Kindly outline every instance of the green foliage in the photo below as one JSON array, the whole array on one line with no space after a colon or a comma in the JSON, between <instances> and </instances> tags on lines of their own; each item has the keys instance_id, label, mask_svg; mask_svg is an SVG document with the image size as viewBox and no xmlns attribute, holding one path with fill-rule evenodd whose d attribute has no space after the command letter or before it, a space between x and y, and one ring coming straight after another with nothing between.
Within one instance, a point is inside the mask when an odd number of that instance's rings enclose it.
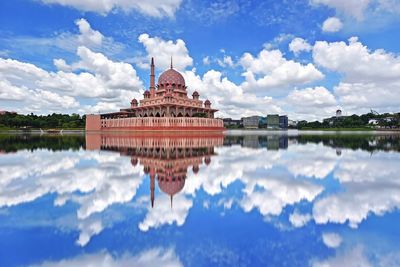
<instances>
[{"instance_id":1,"label":"green foliage","mask_svg":"<svg viewBox=\"0 0 400 267\"><path fill-rule=\"evenodd\" d=\"M85 116L81 116L78 114L58 114L54 113L50 115L41 115L39 116L32 113L28 115L14 114L10 114L0 115L0 125L5 128L21 128L25 127L32 128L44 128L42 129L51 128L85 128Z\"/></svg>"},{"instance_id":2,"label":"green foliage","mask_svg":"<svg viewBox=\"0 0 400 267\"><path fill-rule=\"evenodd\" d=\"M395 114L391 114L387 113L378 115L372 113L368 113L359 116L355 114L349 116L337 117L339 118L334 117L323 120L323 122L315 121L311 122L303 121L298 122L298 129L340 129L342 128L351 129L355 128L362 129L372 128L372 125L369 125L369 120L374 119L378 121L378 126L385 127L395 127L399 125L400 121L400 117L399 113Z\"/></svg>"}]
</instances>

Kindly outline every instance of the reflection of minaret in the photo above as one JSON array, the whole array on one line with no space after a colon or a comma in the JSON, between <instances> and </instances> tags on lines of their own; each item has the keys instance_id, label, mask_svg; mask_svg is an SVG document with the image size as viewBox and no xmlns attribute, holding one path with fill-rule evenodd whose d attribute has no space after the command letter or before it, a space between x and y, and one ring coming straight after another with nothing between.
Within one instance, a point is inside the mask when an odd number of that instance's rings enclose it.
<instances>
[{"instance_id":1,"label":"reflection of minaret","mask_svg":"<svg viewBox=\"0 0 400 267\"><path fill-rule=\"evenodd\" d=\"M155 69L154 60L152 56L151 61L151 65L150 82L150 95L153 97L155 94L155 74L154 67Z\"/></svg>"},{"instance_id":2,"label":"reflection of minaret","mask_svg":"<svg viewBox=\"0 0 400 267\"><path fill-rule=\"evenodd\" d=\"M153 209L154 205L154 198L155 182L155 174L151 174L150 177L150 183L151 199L151 206Z\"/></svg>"}]
</instances>

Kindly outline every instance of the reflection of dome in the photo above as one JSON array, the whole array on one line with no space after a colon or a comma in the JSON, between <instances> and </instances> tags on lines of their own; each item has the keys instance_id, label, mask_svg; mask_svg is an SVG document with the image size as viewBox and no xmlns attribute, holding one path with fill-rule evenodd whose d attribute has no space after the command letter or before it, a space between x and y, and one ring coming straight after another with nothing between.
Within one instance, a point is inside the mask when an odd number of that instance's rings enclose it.
<instances>
[{"instance_id":1,"label":"reflection of dome","mask_svg":"<svg viewBox=\"0 0 400 267\"><path fill-rule=\"evenodd\" d=\"M171 178L169 179L158 179L158 184L160 189L165 193L171 196L172 196L179 192L183 189L185 183L185 179L183 178L175 178L175 180L172 180Z\"/></svg>"},{"instance_id":2,"label":"reflection of dome","mask_svg":"<svg viewBox=\"0 0 400 267\"><path fill-rule=\"evenodd\" d=\"M205 157L205 161L204 159L206 165L209 165L211 162L211 158L209 157Z\"/></svg>"},{"instance_id":3,"label":"reflection of dome","mask_svg":"<svg viewBox=\"0 0 400 267\"><path fill-rule=\"evenodd\" d=\"M138 159L134 157L132 157L131 160L131 164L134 166L136 166L138 162Z\"/></svg>"},{"instance_id":4,"label":"reflection of dome","mask_svg":"<svg viewBox=\"0 0 400 267\"><path fill-rule=\"evenodd\" d=\"M175 84L176 86L178 85L185 86L185 81L182 75L177 71L171 68L167 70L161 74L158 80L158 84L160 85L164 84L171 84L169 85Z\"/></svg>"},{"instance_id":5,"label":"reflection of dome","mask_svg":"<svg viewBox=\"0 0 400 267\"><path fill-rule=\"evenodd\" d=\"M193 169L193 173L197 174L199 170L199 166L197 165L195 166L193 166L192 171Z\"/></svg>"}]
</instances>

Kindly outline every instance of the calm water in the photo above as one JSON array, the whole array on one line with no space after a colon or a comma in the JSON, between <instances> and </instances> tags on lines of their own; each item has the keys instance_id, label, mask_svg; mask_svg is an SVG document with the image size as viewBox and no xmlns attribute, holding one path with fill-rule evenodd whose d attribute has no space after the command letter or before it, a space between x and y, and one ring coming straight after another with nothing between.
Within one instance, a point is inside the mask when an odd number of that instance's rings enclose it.
<instances>
[{"instance_id":1,"label":"calm water","mask_svg":"<svg viewBox=\"0 0 400 267\"><path fill-rule=\"evenodd\" d=\"M228 136L79 136L0 136L0 266L8 267L15 266L400 266L400 137L395 135L261 135L236 133Z\"/></svg>"}]
</instances>

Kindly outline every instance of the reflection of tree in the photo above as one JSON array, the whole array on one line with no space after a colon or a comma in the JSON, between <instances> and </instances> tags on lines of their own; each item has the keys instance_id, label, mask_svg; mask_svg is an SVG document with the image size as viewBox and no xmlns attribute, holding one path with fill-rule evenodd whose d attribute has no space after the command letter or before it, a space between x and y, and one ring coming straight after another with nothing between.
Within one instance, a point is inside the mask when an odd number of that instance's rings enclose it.
<instances>
[{"instance_id":1,"label":"reflection of tree","mask_svg":"<svg viewBox=\"0 0 400 267\"><path fill-rule=\"evenodd\" d=\"M290 140L294 140L301 144L314 143L321 143L326 146L337 148L345 148L355 150L359 149L370 152L382 150L385 151L400 151L400 135L361 135L355 134L357 135L303 135L294 137L290 137Z\"/></svg>"},{"instance_id":2,"label":"reflection of tree","mask_svg":"<svg viewBox=\"0 0 400 267\"><path fill-rule=\"evenodd\" d=\"M19 150L27 149L32 151L38 149L46 149L54 151L62 150L66 150L70 149L77 150L85 146L85 137L80 135L53 136L49 135L42 136L38 135L0 135L0 145L1 151L6 152L15 152Z\"/></svg>"}]
</instances>

